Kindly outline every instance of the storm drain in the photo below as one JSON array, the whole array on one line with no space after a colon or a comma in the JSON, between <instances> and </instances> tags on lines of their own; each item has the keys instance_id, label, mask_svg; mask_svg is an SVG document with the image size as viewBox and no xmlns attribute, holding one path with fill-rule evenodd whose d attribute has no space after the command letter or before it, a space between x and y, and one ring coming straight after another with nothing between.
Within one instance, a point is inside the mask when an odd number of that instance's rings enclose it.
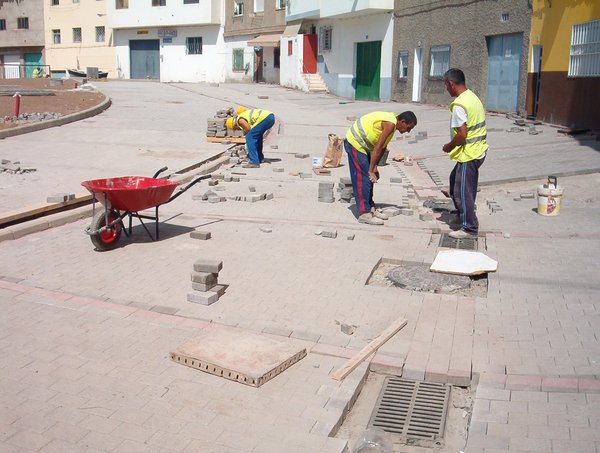
<instances>
[{"instance_id":1,"label":"storm drain","mask_svg":"<svg viewBox=\"0 0 600 453\"><path fill-rule=\"evenodd\" d=\"M369 426L380 428L387 432L400 435L407 439L435 440L443 437L450 392L450 385L406 380L396 376L390 376L384 381L384 385L370 419Z\"/></svg>"},{"instance_id":2,"label":"storm drain","mask_svg":"<svg viewBox=\"0 0 600 453\"><path fill-rule=\"evenodd\" d=\"M478 238L470 238L458 239L450 237L448 233L443 233L440 238L439 247L467 250L478 250Z\"/></svg>"}]
</instances>

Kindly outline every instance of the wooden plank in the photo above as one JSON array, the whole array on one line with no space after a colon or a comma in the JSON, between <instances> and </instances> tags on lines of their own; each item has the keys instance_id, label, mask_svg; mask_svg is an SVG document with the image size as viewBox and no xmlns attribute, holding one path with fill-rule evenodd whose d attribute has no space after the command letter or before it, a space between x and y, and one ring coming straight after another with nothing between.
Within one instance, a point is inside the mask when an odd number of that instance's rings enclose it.
<instances>
[{"instance_id":1,"label":"wooden plank","mask_svg":"<svg viewBox=\"0 0 600 453\"><path fill-rule=\"evenodd\" d=\"M208 142L217 143L222 143L226 142L233 143L244 144L245 142L245 137L206 137Z\"/></svg>"},{"instance_id":2,"label":"wooden plank","mask_svg":"<svg viewBox=\"0 0 600 453\"><path fill-rule=\"evenodd\" d=\"M6 227L43 216L78 208L92 203L92 194L87 194L89 195L78 196L73 199L64 202L47 204L47 203L31 206L18 211L13 211L4 213L0 213L0 228Z\"/></svg>"},{"instance_id":3,"label":"wooden plank","mask_svg":"<svg viewBox=\"0 0 600 453\"><path fill-rule=\"evenodd\" d=\"M372 354L408 323L407 320L403 318L398 318L385 330L376 338L374 339L366 346L354 357L347 361L344 365L331 375L335 380L342 380L351 372L363 361Z\"/></svg>"}]
</instances>

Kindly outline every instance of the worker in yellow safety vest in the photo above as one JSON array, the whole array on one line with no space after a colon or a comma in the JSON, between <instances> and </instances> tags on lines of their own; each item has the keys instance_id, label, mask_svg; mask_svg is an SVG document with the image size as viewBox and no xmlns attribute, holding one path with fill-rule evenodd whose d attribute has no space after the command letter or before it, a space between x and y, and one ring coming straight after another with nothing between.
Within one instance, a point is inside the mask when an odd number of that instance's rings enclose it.
<instances>
[{"instance_id":1,"label":"worker in yellow safety vest","mask_svg":"<svg viewBox=\"0 0 600 453\"><path fill-rule=\"evenodd\" d=\"M449 236L459 239L478 236L479 223L475 211L475 202L477 191L479 169L485 159L488 149L485 110L478 96L467 88L464 73L461 69L451 68L444 75L444 81L446 89L450 95L457 98L450 104L451 118L451 140L442 147L443 152L447 153L450 159L456 163L449 176L449 194L456 208L461 225L459 230L451 232Z\"/></svg>"},{"instance_id":2,"label":"worker in yellow safety vest","mask_svg":"<svg viewBox=\"0 0 600 453\"><path fill-rule=\"evenodd\" d=\"M249 161L243 164L242 167L247 168L256 168L260 167L260 163L264 162L263 145L264 133L274 126L275 118L273 113L264 109L250 109L240 106L237 110L237 116L228 118L226 122L227 127L231 129L243 129L246 139L246 146L249 157Z\"/></svg>"},{"instance_id":3,"label":"worker in yellow safety vest","mask_svg":"<svg viewBox=\"0 0 600 453\"><path fill-rule=\"evenodd\" d=\"M373 185L379 178L378 163L397 129L401 133L409 132L417 125L417 118L413 112L407 111L398 115L394 113L377 111L365 115L359 118L347 132L344 141L344 148L347 153L351 179L358 210L358 222L374 225L382 225L389 216L375 209L373 198Z\"/></svg>"}]
</instances>

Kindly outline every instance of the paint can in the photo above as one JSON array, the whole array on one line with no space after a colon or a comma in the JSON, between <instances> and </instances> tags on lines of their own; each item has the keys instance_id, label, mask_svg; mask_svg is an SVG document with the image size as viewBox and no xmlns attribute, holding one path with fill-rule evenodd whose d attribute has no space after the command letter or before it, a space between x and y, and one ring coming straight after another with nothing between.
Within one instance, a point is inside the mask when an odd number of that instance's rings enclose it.
<instances>
[{"instance_id":1,"label":"paint can","mask_svg":"<svg viewBox=\"0 0 600 453\"><path fill-rule=\"evenodd\" d=\"M558 216L560 212L561 202L562 204L563 188L558 185L556 176L548 176L547 183L537 187L537 191L538 205L537 210L538 214L545 216Z\"/></svg>"}]
</instances>

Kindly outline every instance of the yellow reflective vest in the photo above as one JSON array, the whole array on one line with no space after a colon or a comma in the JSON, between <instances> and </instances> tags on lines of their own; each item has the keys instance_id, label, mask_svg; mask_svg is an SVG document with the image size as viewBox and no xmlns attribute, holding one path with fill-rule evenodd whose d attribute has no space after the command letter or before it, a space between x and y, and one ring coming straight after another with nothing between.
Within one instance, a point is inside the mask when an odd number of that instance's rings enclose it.
<instances>
[{"instance_id":1,"label":"yellow reflective vest","mask_svg":"<svg viewBox=\"0 0 600 453\"><path fill-rule=\"evenodd\" d=\"M451 160L463 163L480 158L488 150L488 145L486 141L487 133L484 108L480 100L471 90L467 89L456 98L450 105L451 112L455 104L463 107L467 114L467 135L465 144L456 147L448 154ZM452 138L457 134L457 128L452 128Z\"/></svg>"},{"instance_id":2,"label":"yellow reflective vest","mask_svg":"<svg viewBox=\"0 0 600 453\"><path fill-rule=\"evenodd\" d=\"M368 154L372 152L383 131L382 121L393 123L395 125L397 121L395 113L378 111L367 114L359 118L347 132L345 138L356 150L364 154ZM395 133L391 133L385 142L383 148L385 149Z\"/></svg>"},{"instance_id":3,"label":"yellow reflective vest","mask_svg":"<svg viewBox=\"0 0 600 453\"><path fill-rule=\"evenodd\" d=\"M240 117L246 120L252 129L254 127L268 117L272 112L262 109L248 109L238 115L238 121Z\"/></svg>"}]
</instances>

